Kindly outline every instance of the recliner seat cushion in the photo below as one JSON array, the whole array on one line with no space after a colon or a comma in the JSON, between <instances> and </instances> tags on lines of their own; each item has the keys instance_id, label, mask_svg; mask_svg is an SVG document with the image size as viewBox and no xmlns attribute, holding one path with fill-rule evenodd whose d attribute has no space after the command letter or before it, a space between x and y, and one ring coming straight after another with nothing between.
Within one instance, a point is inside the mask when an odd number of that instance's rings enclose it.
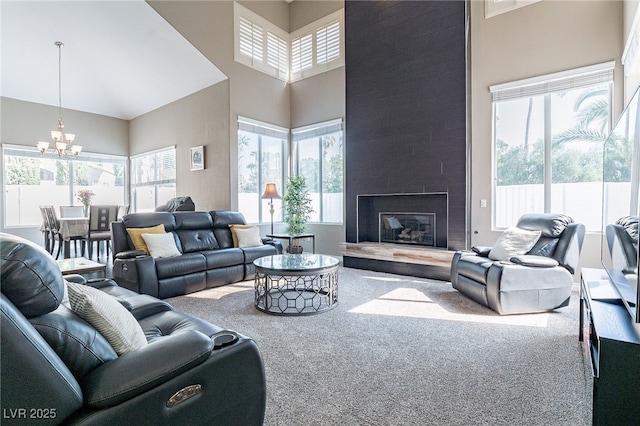
<instances>
[{"instance_id":1,"label":"recliner seat cushion","mask_svg":"<svg viewBox=\"0 0 640 426\"><path fill-rule=\"evenodd\" d=\"M186 253L176 257L164 258L155 259L156 272L159 279L162 279L191 274L193 273L205 271L207 269L205 256L199 252L192 253Z\"/></svg>"},{"instance_id":2,"label":"recliner seat cushion","mask_svg":"<svg viewBox=\"0 0 640 426\"><path fill-rule=\"evenodd\" d=\"M223 249L211 250L202 252L206 260L206 269L208 270L231 266L242 265L245 260L244 254L242 250L237 248L229 248L227 249Z\"/></svg>"}]
</instances>

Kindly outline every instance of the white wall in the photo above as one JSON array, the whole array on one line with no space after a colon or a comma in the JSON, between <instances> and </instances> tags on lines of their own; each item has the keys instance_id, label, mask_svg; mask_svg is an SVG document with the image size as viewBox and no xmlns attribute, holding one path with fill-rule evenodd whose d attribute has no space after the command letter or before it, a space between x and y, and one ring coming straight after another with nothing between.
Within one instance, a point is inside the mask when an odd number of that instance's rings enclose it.
<instances>
[{"instance_id":1,"label":"white wall","mask_svg":"<svg viewBox=\"0 0 640 426\"><path fill-rule=\"evenodd\" d=\"M472 245L491 245L501 233L491 229L492 181L492 106L488 86L614 60L616 64L614 79L614 118L622 111L623 89L622 69L620 62L623 46L623 3L608 1L543 1L487 19L484 16L484 1L470 1L471 33L471 174L470 225ZM581 259L581 267L600 267L600 234L587 234ZM600 199L593 199L593 208L600 210ZM481 199L487 199L488 208L479 208Z\"/></svg>"}]
</instances>

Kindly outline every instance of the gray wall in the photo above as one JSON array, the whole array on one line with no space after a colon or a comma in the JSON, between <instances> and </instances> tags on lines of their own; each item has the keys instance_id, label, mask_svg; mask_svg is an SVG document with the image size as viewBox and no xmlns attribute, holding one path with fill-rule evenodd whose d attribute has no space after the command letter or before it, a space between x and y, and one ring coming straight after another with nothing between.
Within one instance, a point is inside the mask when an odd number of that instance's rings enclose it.
<instances>
[{"instance_id":1,"label":"gray wall","mask_svg":"<svg viewBox=\"0 0 640 426\"><path fill-rule=\"evenodd\" d=\"M492 229L491 210L492 196L492 107L489 86L497 84L614 60L616 64L614 79L614 117L618 117L622 109L623 77L620 62L623 46L623 2L599 1L543 1L487 19L484 16L484 2L471 1L470 6L471 28L471 204L470 225L472 245L491 245L501 232ZM600 235L588 234L585 240L580 267L600 267ZM480 208L480 199L486 199L488 208ZM595 199L593 208L600 209L600 199Z\"/></svg>"},{"instance_id":2,"label":"gray wall","mask_svg":"<svg viewBox=\"0 0 640 426\"><path fill-rule=\"evenodd\" d=\"M230 203L228 187L228 179L230 166L229 155L229 81L224 81L132 120L130 126L131 155L137 154L172 145L176 145L176 196L191 196L199 210L227 209ZM190 147L204 146L205 170L190 171Z\"/></svg>"}]
</instances>

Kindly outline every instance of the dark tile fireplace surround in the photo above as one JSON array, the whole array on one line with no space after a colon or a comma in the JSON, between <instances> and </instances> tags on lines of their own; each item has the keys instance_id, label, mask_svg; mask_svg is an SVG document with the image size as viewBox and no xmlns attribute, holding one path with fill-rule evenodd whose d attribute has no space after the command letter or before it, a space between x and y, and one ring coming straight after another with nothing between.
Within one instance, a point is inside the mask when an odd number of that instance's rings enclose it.
<instances>
[{"instance_id":1,"label":"dark tile fireplace surround","mask_svg":"<svg viewBox=\"0 0 640 426\"><path fill-rule=\"evenodd\" d=\"M355 245L355 255L344 254L344 266L448 280L449 268L445 261L437 258L434 265L430 264L430 253L441 254L467 248L467 116L466 17L465 2L421 1L345 1L346 124L345 164L346 232L345 246ZM380 241L380 214L385 212L400 213L435 213L435 247L414 247L405 241L395 244ZM414 250L422 263L397 261L387 253L382 253L382 260L363 252L367 245L384 251L384 247L401 247L402 251Z\"/></svg>"}]
</instances>

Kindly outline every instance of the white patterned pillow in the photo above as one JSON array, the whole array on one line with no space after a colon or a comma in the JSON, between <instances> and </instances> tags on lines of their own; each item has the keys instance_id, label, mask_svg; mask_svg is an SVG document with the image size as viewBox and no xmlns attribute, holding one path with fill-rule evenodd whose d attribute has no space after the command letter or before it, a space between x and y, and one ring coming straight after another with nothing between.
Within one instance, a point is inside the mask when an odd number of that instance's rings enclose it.
<instances>
[{"instance_id":1,"label":"white patterned pillow","mask_svg":"<svg viewBox=\"0 0 640 426\"><path fill-rule=\"evenodd\" d=\"M506 230L503 233L495 243L489 254L490 259L502 261L509 261L512 257L525 254L530 251L541 236L541 231L531 231L515 227L511 227Z\"/></svg>"},{"instance_id":2,"label":"white patterned pillow","mask_svg":"<svg viewBox=\"0 0 640 426\"><path fill-rule=\"evenodd\" d=\"M182 253L177 248L173 233L170 232L162 234L151 234L143 233L141 235L147 246L150 254L153 258L171 257L180 256Z\"/></svg>"},{"instance_id":3,"label":"white patterned pillow","mask_svg":"<svg viewBox=\"0 0 640 426\"><path fill-rule=\"evenodd\" d=\"M103 335L119 356L120 355L147 346L147 341L142 329L132 314L111 296L93 287L71 282L67 282L68 295L72 310L91 325Z\"/></svg>"},{"instance_id":4,"label":"white patterned pillow","mask_svg":"<svg viewBox=\"0 0 640 426\"><path fill-rule=\"evenodd\" d=\"M244 229L236 229L236 234L238 242L238 247L242 248L249 247L253 247L262 246L263 243L259 234L259 230L256 226L252 226L252 227Z\"/></svg>"}]
</instances>

